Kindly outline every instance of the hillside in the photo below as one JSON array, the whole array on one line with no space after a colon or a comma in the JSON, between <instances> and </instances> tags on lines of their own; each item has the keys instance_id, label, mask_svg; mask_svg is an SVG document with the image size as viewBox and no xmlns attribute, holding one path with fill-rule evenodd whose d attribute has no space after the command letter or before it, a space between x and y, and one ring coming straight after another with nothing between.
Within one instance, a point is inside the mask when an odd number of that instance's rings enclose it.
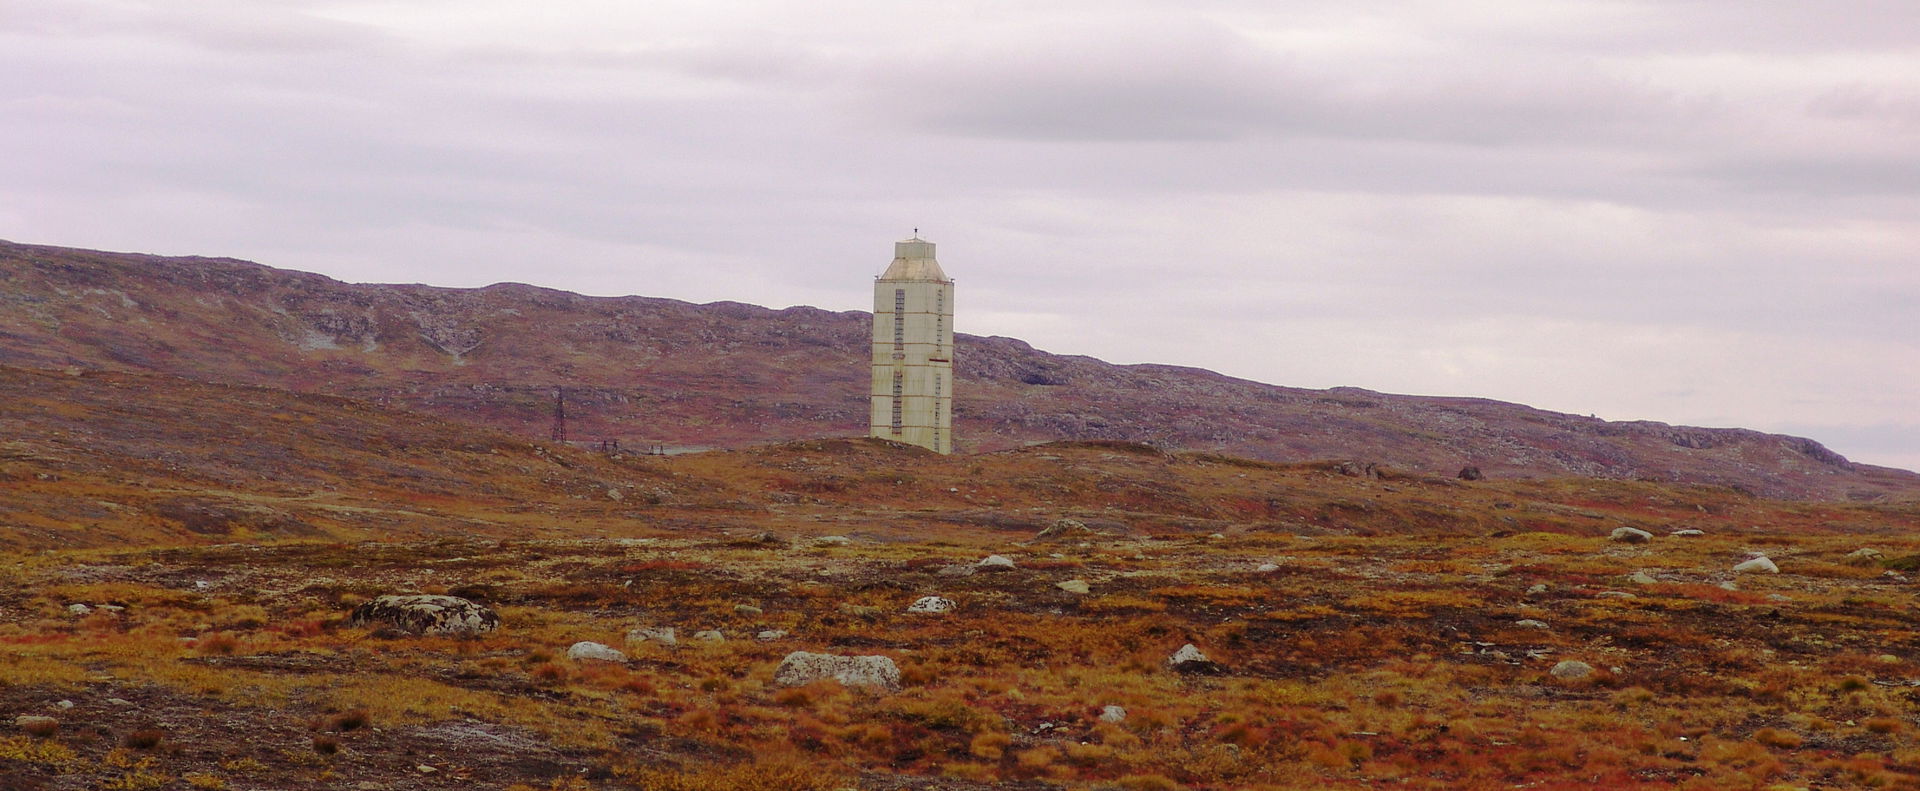
<instances>
[{"instance_id":1,"label":"hillside","mask_svg":"<svg viewBox=\"0 0 1920 791\"><path fill-rule=\"evenodd\" d=\"M255 385L391 405L530 438L548 435L555 387L566 387L571 439L688 447L739 447L766 442L861 433L865 416L867 314L632 297L597 298L515 284L469 289L354 284L227 259L169 258L0 243L0 365L158 373L209 382ZM960 337L955 429L963 452L991 451L1051 440L1124 440L1282 462L1336 458L1375 462L1429 475L1448 475L1470 464L1495 478L1580 476L1725 485L1764 496L1836 500L1910 499L1920 494L1920 474L1850 463L1811 440L1748 431L1604 421L1486 400L1388 395L1350 388L1319 391L1272 386L1193 369L1156 365L1123 366L1042 352L1009 337Z\"/></svg>"}]
</instances>

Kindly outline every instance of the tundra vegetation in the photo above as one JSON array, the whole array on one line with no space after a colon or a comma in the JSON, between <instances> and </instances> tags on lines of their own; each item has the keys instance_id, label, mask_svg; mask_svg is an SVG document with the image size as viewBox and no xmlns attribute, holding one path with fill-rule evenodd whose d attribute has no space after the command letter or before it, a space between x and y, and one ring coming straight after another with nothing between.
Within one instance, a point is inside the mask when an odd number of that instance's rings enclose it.
<instances>
[{"instance_id":1,"label":"tundra vegetation","mask_svg":"<svg viewBox=\"0 0 1920 791\"><path fill-rule=\"evenodd\" d=\"M1437 479L1356 463L1273 464L1115 443L1064 443L952 458L865 440L821 440L675 457L626 456L554 447L272 390L226 391L221 430L141 429L206 398L185 383L143 397L137 418L89 405L83 392L38 424L14 420L0 465L8 530L0 577L0 789L862 789L1593 788L1920 787L1914 696L1920 689L1920 621L1914 614L1920 507L1902 502L1818 503L1762 500L1729 488L1644 481ZM420 635L348 620L358 604L393 594L453 595L488 606L500 621L491 632ZM775 683L775 671L793 651L892 659L899 688ZM581 641L618 648L624 659L568 658ZM1167 659L1190 643L1211 661L1182 670ZM952 601L951 610L908 612L929 595ZM1732 570L1759 553L1778 573ZM1621 526L1652 534L1641 543L1612 540ZM1013 561L1008 571L980 567L989 554Z\"/></svg>"}]
</instances>

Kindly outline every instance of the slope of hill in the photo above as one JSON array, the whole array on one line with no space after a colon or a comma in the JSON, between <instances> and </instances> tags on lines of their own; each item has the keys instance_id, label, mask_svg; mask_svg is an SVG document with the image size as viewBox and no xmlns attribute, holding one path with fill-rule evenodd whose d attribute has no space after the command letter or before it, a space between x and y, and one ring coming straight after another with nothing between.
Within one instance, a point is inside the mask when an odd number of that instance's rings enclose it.
<instances>
[{"instance_id":1,"label":"slope of hill","mask_svg":"<svg viewBox=\"0 0 1920 791\"><path fill-rule=\"evenodd\" d=\"M547 435L555 387L565 386L573 439L721 447L861 432L865 416L867 314L632 297L596 298L511 283L472 289L355 284L233 260L116 254L0 242L0 365L148 372L341 396L406 408L534 438ZM1488 400L1388 395L1350 388L1320 391L1266 385L1194 369L1156 365L1118 366L1083 357L1051 355L1009 338L960 337L955 431L964 453L1063 439L1125 440L1281 461L1340 458L1374 461L1429 474L1449 474L1469 464L1494 477L1584 476L1726 485L1766 496L1818 499L1910 499L1920 492L1920 474L1851 463L1810 440L1749 431L1601 421Z\"/></svg>"}]
</instances>

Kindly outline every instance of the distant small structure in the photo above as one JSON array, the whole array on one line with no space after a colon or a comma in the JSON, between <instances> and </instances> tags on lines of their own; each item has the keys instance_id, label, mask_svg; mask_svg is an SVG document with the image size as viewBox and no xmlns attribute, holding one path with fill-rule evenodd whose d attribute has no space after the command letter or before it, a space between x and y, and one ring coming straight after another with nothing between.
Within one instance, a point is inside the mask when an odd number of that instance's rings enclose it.
<instances>
[{"instance_id":1,"label":"distant small structure","mask_svg":"<svg viewBox=\"0 0 1920 791\"><path fill-rule=\"evenodd\" d=\"M870 436L916 445L947 455L952 449L951 422L954 286L935 259L935 245L920 238L916 236L896 243L894 260L875 282L870 419Z\"/></svg>"},{"instance_id":2,"label":"distant small structure","mask_svg":"<svg viewBox=\"0 0 1920 791\"><path fill-rule=\"evenodd\" d=\"M555 396L552 427L549 439L557 443L563 443L567 441L568 435L566 420L564 386L555 389Z\"/></svg>"}]
</instances>

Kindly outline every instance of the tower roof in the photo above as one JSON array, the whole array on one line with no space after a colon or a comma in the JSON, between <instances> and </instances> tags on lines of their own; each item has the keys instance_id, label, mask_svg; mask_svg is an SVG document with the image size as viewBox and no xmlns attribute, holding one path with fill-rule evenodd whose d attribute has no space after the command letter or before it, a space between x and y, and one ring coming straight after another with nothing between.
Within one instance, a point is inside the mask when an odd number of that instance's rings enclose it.
<instances>
[{"instance_id":1,"label":"tower roof","mask_svg":"<svg viewBox=\"0 0 1920 791\"><path fill-rule=\"evenodd\" d=\"M916 237L895 243L895 257L879 280L934 281L945 282L949 280L935 259L935 244Z\"/></svg>"}]
</instances>

